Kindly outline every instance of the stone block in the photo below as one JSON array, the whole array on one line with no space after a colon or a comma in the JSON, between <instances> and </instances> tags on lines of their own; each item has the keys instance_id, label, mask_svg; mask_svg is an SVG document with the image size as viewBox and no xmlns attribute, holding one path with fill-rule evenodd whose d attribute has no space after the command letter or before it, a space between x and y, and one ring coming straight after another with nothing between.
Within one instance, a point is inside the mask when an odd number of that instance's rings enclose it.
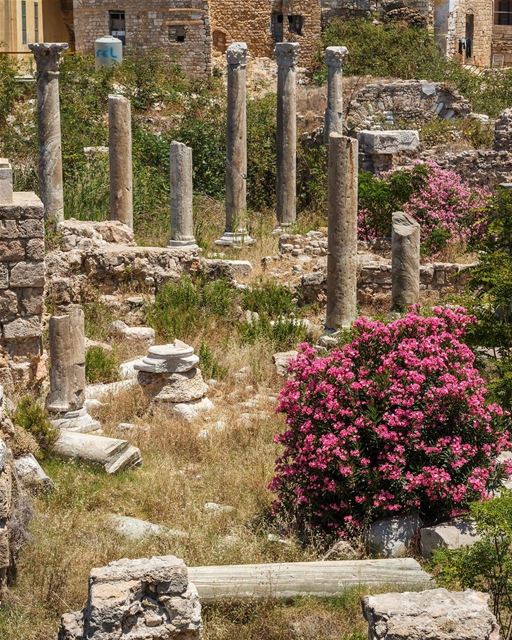
<instances>
[{"instance_id":1,"label":"stone block","mask_svg":"<svg viewBox=\"0 0 512 640\"><path fill-rule=\"evenodd\" d=\"M18 295L19 308L23 316L29 316L36 315L41 316L43 312L43 294L44 290L41 288L27 288L19 290Z\"/></svg>"},{"instance_id":2,"label":"stone block","mask_svg":"<svg viewBox=\"0 0 512 640\"><path fill-rule=\"evenodd\" d=\"M0 240L11 239L15 239L19 238L21 234L18 228L16 220L0 220Z\"/></svg>"},{"instance_id":3,"label":"stone block","mask_svg":"<svg viewBox=\"0 0 512 640\"><path fill-rule=\"evenodd\" d=\"M25 259L25 248L22 242L18 240L0 240L0 262L18 262Z\"/></svg>"},{"instance_id":4,"label":"stone block","mask_svg":"<svg viewBox=\"0 0 512 640\"><path fill-rule=\"evenodd\" d=\"M9 284L9 274L8 267L6 264L0 263L0 289L4 289L8 288Z\"/></svg>"},{"instance_id":5,"label":"stone block","mask_svg":"<svg viewBox=\"0 0 512 640\"><path fill-rule=\"evenodd\" d=\"M407 555L422 525L421 520L417 514L411 514L406 516L398 516L381 520L376 522L371 525L368 537L368 543L371 551L376 554L383 557L403 557Z\"/></svg>"},{"instance_id":6,"label":"stone block","mask_svg":"<svg viewBox=\"0 0 512 640\"><path fill-rule=\"evenodd\" d=\"M24 237L33 238L44 238L44 226L42 220L36 219L23 219L18 222L18 226L21 233Z\"/></svg>"},{"instance_id":7,"label":"stone block","mask_svg":"<svg viewBox=\"0 0 512 640\"><path fill-rule=\"evenodd\" d=\"M4 158L0 158L0 203L11 203L13 198L13 181L12 168L8 160Z\"/></svg>"},{"instance_id":8,"label":"stone block","mask_svg":"<svg viewBox=\"0 0 512 640\"><path fill-rule=\"evenodd\" d=\"M44 213L44 208L40 199L33 192L15 192L13 195L13 201L9 204L0 203L0 220L14 220L39 219L43 225Z\"/></svg>"},{"instance_id":9,"label":"stone block","mask_svg":"<svg viewBox=\"0 0 512 640\"><path fill-rule=\"evenodd\" d=\"M28 241L26 245L26 256L27 260L36 261L40 261L44 260L45 254L45 246L43 238L33 238Z\"/></svg>"},{"instance_id":10,"label":"stone block","mask_svg":"<svg viewBox=\"0 0 512 640\"><path fill-rule=\"evenodd\" d=\"M43 288L45 284L45 275L44 262L38 262L30 263L20 262L12 267L10 275L9 284L10 288Z\"/></svg>"},{"instance_id":11,"label":"stone block","mask_svg":"<svg viewBox=\"0 0 512 640\"><path fill-rule=\"evenodd\" d=\"M470 520L458 519L431 527L422 528L420 532L421 540L421 552L424 558L430 559L434 551L439 548L456 549L466 546L471 546L480 539L474 522Z\"/></svg>"},{"instance_id":12,"label":"stone block","mask_svg":"<svg viewBox=\"0 0 512 640\"><path fill-rule=\"evenodd\" d=\"M4 332L4 338L7 340L16 340L30 338L40 337L42 334L41 319L37 316L31 316L33 317L21 318L17 318L17 319L5 324L3 328Z\"/></svg>"},{"instance_id":13,"label":"stone block","mask_svg":"<svg viewBox=\"0 0 512 640\"><path fill-rule=\"evenodd\" d=\"M17 315L18 311L18 299L16 293L10 290L6 289L4 290L0 290L0 316L3 322L11 319Z\"/></svg>"},{"instance_id":14,"label":"stone block","mask_svg":"<svg viewBox=\"0 0 512 640\"><path fill-rule=\"evenodd\" d=\"M390 593L364 597L363 602L363 613L369 625L368 640L444 640L500 640L499 628L496 619L489 608L489 595L469 590L464 592L450 592L445 589L436 589L422 592Z\"/></svg>"},{"instance_id":15,"label":"stone block","mask_svg":"<svg viewBox=\"0 0 512 640\"><path fill-rule=\"evenodd\" d=\"M386 155L395 154L404 151L416 150L420 143L418 130L385 130L383 131L361 131L358 137L361 150L365 153L372 155Z\"/></svg>"}]
</instances>

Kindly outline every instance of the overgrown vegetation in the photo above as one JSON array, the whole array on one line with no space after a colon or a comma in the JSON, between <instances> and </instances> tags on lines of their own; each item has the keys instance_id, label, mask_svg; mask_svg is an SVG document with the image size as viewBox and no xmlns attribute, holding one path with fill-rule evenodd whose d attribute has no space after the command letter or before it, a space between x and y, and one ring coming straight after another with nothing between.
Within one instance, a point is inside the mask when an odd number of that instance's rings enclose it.
<instances>
[{"instance_id":1,"label":"overgrown vegetation","mask_svg":"<svg viewBox=\"0 0 512 640\"><path fill-rule=\"evenodd\" d=\"M24 396L19 401L13 415L13 423L25 430L34 437L42 452L47 452L58 438L58 429L51 424L46 414L44 406L38 401L29 396Z\"/></svg>"},{"instance_id":2,"label":"overgrown vegetation","mask_svg":"<svg viewBox=\"0 0 512 640\"><path fill-rule=\"evenodd\" d=\"M452 83L472 103L474 111L495 117L512 103L512 70L499 71L491 70L476 75L465 69L456 61L446 59L436 46L432 35L427 30L416 27L408 27L402 24L374 24L372 20L361 18L350 20L333 20L324 33L322 39L322 47L342 45L348 47L349 53L344 63L344 74L390 78L417 79L426 79L431 81ZM326 72L319 54L315 76L320 83L325 80Z\"/></svg>"},{"instance_id":3,"label":"overgrown vegetation","mask_svg":"<svg viewBox=\"0 0 512 640\"><path fill-rule=\"evenodd\" d=\"M99 346L94 346L86 351L86 360L85 365L87 382L91 384L98 383L107 383L115 381L119 378L119 363L118 359L114 353L109 353Z\"/></svg>"},{"instance_id":4,"label":"overgrown vegetation","mask_svg":"<svg viewBox=\"0 0 512 640\"><path fill-rule=\"evenodd\" d=\"M439 550L434 553L434 563L436 571L436 581L441 585L455 590L470 589L490 593L493 610L500 625L503 640L511 640L512 636L512 492L505 489L499 497L487 502L475 503L471 509L471 515L474 520L480 538L474 545L455 550Z\"/></svg>"}]
</instances>

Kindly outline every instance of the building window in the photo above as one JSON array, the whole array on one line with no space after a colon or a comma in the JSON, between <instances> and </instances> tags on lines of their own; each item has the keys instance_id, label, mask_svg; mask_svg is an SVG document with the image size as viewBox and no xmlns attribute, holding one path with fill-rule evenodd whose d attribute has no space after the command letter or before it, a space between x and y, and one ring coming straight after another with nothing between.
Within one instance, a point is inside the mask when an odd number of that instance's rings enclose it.
<instances>
[{"instance_id":1,"label":"building window","mask_svg":"<svg viewBox=\"0 0 512 640\"><path fill-rule=\"evenodd\" d=\"M28 44L27 29L27 7L26 0L22 0L21 5L21 17L22 39L22 44Z\"/></svg>"},{"instance_id":2,"label":"building window","mask_svg":"<svg viewBox=\"0 0 512 640\"><path fill-rule=\"evenodd\" d=\"M272 37L274 41L278 43L283 42L284 38L284 15L273 11L272 15L271 28Z\"/></svg>"},{"instance_id":3,"label":"building window","mask_svg":"<svg viewBox=\"0 0 512 640\"><path fill-rule=\"evenodd\" d=\"M289 32L291 33L302 36L304 28L304 16L300 15L288 15Z\"/></svg>"},{"instance_id":4,"label":"building window","mask_svg":"<svg viewBox=\"0 0 512 640\"><path fill-rule=\"evenodd\" d=\"M497 0L495 7L495 25L512 25L512 0Z\"/></svg>"},{"instance_id":5,"label":"building window","mask_svg":"<svg viewBox=\"0 0 512 640\"><path fill-rule=\"evenodd\" d=\"M125 46L126 42L126 28L125 11L109 11L109 31L110 35L119 39Z\"/></svg>"},{"instance_id":6,"label":"building window","mask_svg":"<svg viewBox=\"0 0 512 640\"><path fill-rule=\"evenodd\" d=\"M39 4L38 2L34 2L34 36L35 42L39 42Z\"/></svg>"},{"instance_id":7,"label":"building window","mask_svg":"<svg viewBox=\"0 0 512 640\"><path fill-rule=\"evenodd\" d=\"M180 26L173 26L169 27L168 36L170 42L184 43L186 39L186 30L185 26L178 25Z\"/></svg>"}]
</instances>

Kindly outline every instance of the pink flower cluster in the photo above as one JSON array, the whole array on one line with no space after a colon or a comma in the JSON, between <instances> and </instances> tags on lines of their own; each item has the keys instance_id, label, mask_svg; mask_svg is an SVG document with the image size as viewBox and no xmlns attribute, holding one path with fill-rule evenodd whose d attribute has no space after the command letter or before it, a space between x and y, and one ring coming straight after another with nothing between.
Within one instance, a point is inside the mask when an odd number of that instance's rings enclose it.
<instances>
[{"instance_id":1,"label":"pink flower cluster","mask_svg":"<svg viewBox=\"0 0 512 640\"><path fill-rule=\"evenodd\" d=\"M404 207L404 211L415 217L422 227L422 235L426 237L439 230L444 231L451 242L463 243L482 234L484 225L482 213L490 197L490 192L480 187L472 187L463 180L456 172L440 168L434 161L428 161L427 165L429 169L429 177L425 184L418 192L414 193Z\"/></svg>"},{"instance_id":2,"label":"pink flower cluster","mask_svg":"<svg viewBox=\"0 0 512 640\"><path fill-rule=\"evenodd\" d=\"M275 476L270 486L277 494L276 508L303 522L340 534L355 526L361 526L377 518L416 509L429 522L462 512L474 500L487 497L507 473L496 457L510 445L509 418L498 405L486 404L486 387L474 365L475 355L462 341L467 326L472 320L463 309L436 308L432 317L421 316L416 310L388 324L361 317L355 322L353 341L321 358L310 345L302 345L300 353L290 366L292 377L281 392L279 410L285 414L288 430L275 438L285 449L277 460Z\"/></svg>"}]
</instances>

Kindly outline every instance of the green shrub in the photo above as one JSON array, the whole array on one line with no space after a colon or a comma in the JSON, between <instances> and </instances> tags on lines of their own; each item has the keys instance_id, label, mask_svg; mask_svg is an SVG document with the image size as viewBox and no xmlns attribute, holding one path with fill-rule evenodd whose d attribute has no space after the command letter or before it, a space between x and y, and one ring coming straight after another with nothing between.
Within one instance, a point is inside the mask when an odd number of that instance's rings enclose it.
<instances>
[{"instance_id":1,"label":"green shrub","mask_svg":"<svg viewBox=\"0 0 512 640\"><path fill-rule=\"evenodd\" d=\"M454 550L439 550L434 553L435 578L438 585L456 589L465 589L469 588L490 593L493 609L500 625L504 640L511 640L512 636L512 492L504 490L499 497L487 502L474 504L471 511L477 530L481 537L473 546Z\"/></svg>"},{"instance_id":2,"label":"green shrub","mask_svg":"<svg viewBox=\"0 0 512 640\"><path fill-rule=\"evenodd\" d=\"M15 80L18 70L15 62L9 57L5 55L0 55L0 124L4 124L8 115L12 112L14 106L17 100L19 100L23 92L21 84Z\"/></svg>"},{"instance_id":3,"label":"green shrub","mask_svg":"<svg viewBox=\"0 0 512 640\"><path fill-rule=\"evenodd\" d=\"M227 368L219 364L218 360L215 355L206 342L202 342L198 353L200 360L200 365L203 376L206 379L216 379L216 380L225 378L228 372Z\"/></svg>"},{"instance_id":4,"label":"green shrub","mask_svg":"<svg viewBox=\"0 0 512 640\"><path fill-rule=\"evenodd\" d=\"M218 326L224 323L229 324L233 322L235 291L226 280L204 281L200 279L194 282L186 276L175 283L167 283L158 292L154 303L148 306L146 310L146 320L164 340L182 339L204 330L213 322Z\"/></svg>"},{"instance_id":5,"label":"green shrub","mask_svg":"<svg viewBox=\"0 0 512 640\"><path fill-rule=\"evenodd\" d=\"M86 303L82 306L85 318L85 333L88 338L101 341L106 339L108 337L109 329L109 325L114 321L114 315L112 309L107 305L101 302L96 301L94 302Z\"/></svg>"},{"instance_id":6,"label":"green shrub","mask_svg":"<svg viewBox=\"0 0 512 640\"><path fill-rule=\"evenodd\" d=\"M114 353L109 353L97 345L87 350L85 363L86 377L88 383L107 383L115 381L119 378L119 363L117 358Z\"/></svg>"},{"instance_id":7,"label":"green shrub","mask_svg":"<svg viewBox=\"0 0 512 640\"><path fill-rule=\"evenodd\" d=\"M245 309L265 315L271 318L276 318L280 316L289 314L296 310L296 304L293 299L293 293L289 288L273 281L262 281L244 290L242 297L242 304Z\"/></svg>"},{"instance_id":8,"label":"green shrub","mask_svg":"<svg viewBox=\"0 0 512 640\"><path fill-rule=\"evenodd\" d=\"M14 424L24 429L34 437L42 451L48 451L52 446L58 437L58 429L52 425L46 415L44 407L41 403L28 396L24 396L19 401L13 416L13 420Z\"/></svg>"},{"instance_id":9,"label":"green shrub","mask_svg":"<svg viewBox=\"0 0 512 640\"><path fill-rule=\"evenodd\" d=\"M241 344L254 344L261 341L266 342L276 351L290 349L305 341L309 335L308 331L299 320L291 318L279 318L273 321L264 315L258 319L251 322L242 322L239 329Z\"/></svg>"}]
</instances>

